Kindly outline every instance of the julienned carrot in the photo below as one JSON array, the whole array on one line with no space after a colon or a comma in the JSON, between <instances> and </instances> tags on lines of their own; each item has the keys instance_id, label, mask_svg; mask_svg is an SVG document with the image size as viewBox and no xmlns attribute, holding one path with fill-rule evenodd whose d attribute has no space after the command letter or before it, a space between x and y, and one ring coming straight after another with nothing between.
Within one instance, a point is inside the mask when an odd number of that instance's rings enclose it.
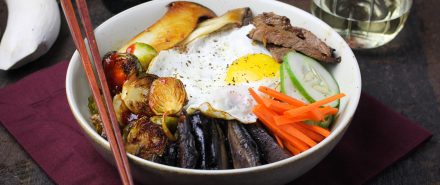
<instances>
[{"instance_id":1,"label":"julienned carrot","mask_svg":"<svg viewBox=\"0 0 440 185\"><path fill-rule=\"evenodd\" d=\"M316 145L317 143L310 138L306 135L294 127L290 125L284 125L280 127L282 130L283 131L294 137L295 137L305 143L309 146L312 147Z\"/></svg>"},{"instance_id":2,"label":"julienned carrot","mask_svg":"<svg viewBox=\"0 0 440 185\"><path fill-rule=\"evenodd\" d=\"M267 87L261 86L258 89L259 91L264 93L274 98L285 102L294 106L304 106L305 104L305 103L301 101L286 95L275 90Z\"/></svg>"},{"instance_id":3,"label":"julienned carrot","mask_svg":"<svg viewBox=\"0 0 440 185\"><path fill-rule=\"evenodd\" d=\"M297 122L306 121L304 120L308 120L311 119L307 116L302 116L293 118L291 117L280 115L282 116L276 116L273 118L275 123L276 123L277 126L285 125L287 124L291 124Z\"/></svg>"},{"instance_id":4,"label":"julienned carrot","mask_svg":"<svg viewBox=\"0 0 440 185\"><path fill-rule=\"evenodd\" d=\"M336 108L334 108L329 106L325 106L319 109L322 114L327 115L333 115L338 113L338 109Z\"/></svg>"},{"instance_id":5,"label":"julienned carrot","mask_svg":"<svg viewBox=\"0 0 440 185\"><path fill-rule=\"evenodd\" d=\"M324 120L326 115L333 115L337 113L338 111L338 109L328 106L327 106L320 108L312 109L309 113L311 120L316 121L322 121Z\"/></svg>"},{"instance_id":6,"label":"julienned carrot","mask_svg":"<svg viewBox=\"0 0 440 185\"><path fill-rule=\"evenodd\" d=\"M328 131L328 130L318 126L314 125L307 125L309 124L302 123L304 127L317 133L325 137L328 137L330 135L330 131Z\"/></svg>"},{"instance_id":7,"label":"julienned carrot","mask_svg":"<svg viewBox=\"0 0 440 185\"><path fill-rule=\"evenodd\" d=\"M346 95L341 93L310 104L306 104L294 98L288 96L268 87L260 86L258 90L270 96L272 98L264 98L258 95L253 89L249 88L249 92L258 104L254 107L253 112L258 118L268 129L274 136L280 147L286 148L296 155L312 147L325 138L330 135L330 131L318 126L305 124L303 121L307 120L320 121L324 120L325 116L337 114L338 109L325 105L331 102L341 98Z\"/></svg>"},{"instance_id":8,"label":"julienned carrot","mask_svg":"<svg viewBox=\"0 0 440 185\"><path fill-rule=\"evenodd\" d=\"M260 86L258 90L274 98L288 103L289 104L294 106L287 110L284 111L286 111L290 110L295 107L307 105L305 103L301 101L286 95L268 87ZM320 112L315 110L311 110L312 118L315 121L319 121L324 119L324 116ZM268 107L274 109L278 112L281 110L280 107L275 107L278 105L272 105L272 107Z\"/></svg>"},{"instance_id":9,"label":"julienned carrot","mask_svg":"<svg viewBox=\"0 0 440 185\"><path fill-rule=\"evenodd\" d=\"M324 105L334 101L343 97L346 94L340 93L326 98L315 102L304 106L287 111L284 114L294 117L300 115Z\"/></svg>"},{"instance_id":10,"label":"julienned carrot","mask_svg":"<svg viewBox=\"0 0 440 185\"><path fill-rule=\"evenodd\" d=\"M278 126L279 125L287 124L295 122L303 121L307 120L318 121L323 121L326 115L332 115L336 114L333 109L336 109L334 108L330 108L329 106L329 109L320 108L314 109L311 111L304 114L301 114L296 117L293 117L288 115L284 115L278 116L274 119ZM280 114L280 109L274 109L276 112Z\"/></svg>"},{"instance_id":11,"label":"julienned carrot","mask_svg":"<svg viewBox=\"0 0 440 185\"><path fill-rule=\"evenodd\" d=\"M265 103L262 98L258 95L256 93L252 88L248 88L248 90L250 94L258 104L263 105L265 105Z\"/></svg>"},{"instance_id":12,"label":"julienned carrot","mask_svg":"<svg viewBox=\"0 0 440 185\"><path fill-rule=\"evenodd\" d=\"M297 129L302 132L313 140L317 142L319 142L326 138L325 137L313 131L308 129L303 126L302 127L302 123L297 123L299 122L292 124L290 125L294 127Z\"/></svg>"},{"instance_id":13,"label":"julienned carrot","mask_svg":"<svg viewBox=\"0 0 440 185\"><path fill-rule=\"evenodd\" d=\"M324 120L324 115L320 110L316 109L312 109L308 114L310 115L311 120L316 121L320 121Z\"/></svg>"},{"instance_id":14,"label":"julienned carrot","mask_svg":"<svg viewBox=\"0 0 440 185\"><path fill-rule=\"evenodd\" d=\"M304 151L310 148L308 145L296 138L291 136L284 132L279 129L275 124L270 114L272 114L270 110L261 105L257 105L253 110L253 112L262 122L264 124L275 134L279 136L282 139L290 143L301 151Z\"/></svg>"},{"instance_id":15,"label":"julienned carrot","mask_svg":"<svg viewBox=\"0 0 440 185\"><path fill-rule=\"evenodd\" d=\"M287 149L288 150L295 155L298 155L301 151L290 144L289 143L285 143L285 145Z\"/></svg>"},{"instance_id":16,"label":"julienned carrot","mask_svg":"<svg viewBox=\"0 0 440 185\"><path fill-rule=\"evenodd\" d=\"M285 148L283 143L281 139L276 135L274 135L277 142L279 146L283 149Z\"/></svg>"},{"instance_id":17,"label":"julienned carrot","mask_svg":"<svg viewBox=\"0 0 440 185\"><path fill-rule=\"evenodd\" d=\"M296 108L298 106L295 106L288 104L280 102L279 101L268 98L262 98L264 103L265 106L266 104L266 107L275 111L276 112L281 114L286 111Z\"/></svg>"},{"instance_id":18,"label":"julienned carrot","mask_svg":"<svg viewBox=\"0 0 440 185\"><path fill-rule=\"evenodd\" d=\"M261 109L263 109L263 107L258 108L257 106L253 111L259 118L262 122L262 123L266 125L267 128L280 137L286 141L292 143L292 145L297 147L300 151L304 151L308 149L309 148L311 148L297 139L288 135L272 124L271 125L270 117L267 117Z\"/></svg>"}]
</instances>

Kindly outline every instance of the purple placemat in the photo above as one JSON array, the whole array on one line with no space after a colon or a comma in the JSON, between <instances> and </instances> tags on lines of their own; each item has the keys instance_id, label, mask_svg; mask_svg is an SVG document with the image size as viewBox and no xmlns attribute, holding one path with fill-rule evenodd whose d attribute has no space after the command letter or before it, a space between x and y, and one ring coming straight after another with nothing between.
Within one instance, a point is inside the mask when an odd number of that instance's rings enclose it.
<instances>
[{"instance_id":1,"label":"purple placemat","mask_svg":"<svg viewBox=\"0 0 440 185\"><path fill-rule=\"evenodd\" d=\"M30 75L18 82L0 90L0 121L56 184L120 184L119 176L115 168L105 161L95 150L83 134L70 111L65 94L65 78L68 62L61 62L53 66ZM358 108L351 125L339 144L324 160L309 172L292 183L296 184L363 184L386 168L400 159L430 137L431 133L391 110L367 94L363 93Z\"/></svg>"}]
</instances>

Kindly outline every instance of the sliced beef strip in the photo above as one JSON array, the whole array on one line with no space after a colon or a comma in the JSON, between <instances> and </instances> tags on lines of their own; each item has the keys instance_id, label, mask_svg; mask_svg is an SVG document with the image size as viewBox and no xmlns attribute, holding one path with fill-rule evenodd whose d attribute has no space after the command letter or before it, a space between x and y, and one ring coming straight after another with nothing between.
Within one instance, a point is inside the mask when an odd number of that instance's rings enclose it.
<instances>
[{"instance_id":1,"label":"sliced beef strip","mask_svg":"<svg viewBox=\"0 0 440 185\"><path fill-rule=\"evenodd\" d=\"M265 12L257 16L252 19L251 23L257 27L261 25L266 25L278 28L280 28L287 31L294 31L294 27L290 24L290 20L286 17L277 15L272 12Z\"/></svg>"},{"instance_id":2,"label":"sliced beef strip","mask_svg":"<svg viewBox=\"0 0 440 185\"><path fill-rule=\"evenodd\" d=\"M278 54L274 56L279 62L282 57L278 56L288 51L286 48L295 50L325 63L336 63L340 62L340 58L335 58L333 51L335 51L328 46L313 34L309 31L301 28L291 26L290 21L287 17L277 15L273 13L264 13L255 17L252 21L255 27L248 35L251 39L273 45L270 50L272 54ZM275 47L280 47L279 49Z\"/></svg>"},{"instance_id":3,"label":"sliced beef strip","mask_svg":"<svg viewBox=\"0 0 440 185\"><path fill-rule=\"evenodd\" d=\"M294 49L283 47L278 46L271 44L266 45L266 47L269 51L274 59L279 62L281 62L286 54L291 51L294 51Z\"/></svg>"}]
</instances>

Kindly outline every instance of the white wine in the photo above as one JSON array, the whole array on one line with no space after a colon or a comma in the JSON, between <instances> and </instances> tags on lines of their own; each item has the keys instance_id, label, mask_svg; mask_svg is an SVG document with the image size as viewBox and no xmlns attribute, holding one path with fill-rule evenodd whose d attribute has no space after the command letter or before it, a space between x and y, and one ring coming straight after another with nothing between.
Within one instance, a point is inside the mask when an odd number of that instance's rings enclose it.
<instances>
[{"instance_id":1,"label":"white wine","mask_svg":"<svg viewBox=\"0 0 440 185\"><path fill-rule=\"evenodd\" d=\"M346 40L350 47L356 49L369 48L373 48L381 46L392 40L400 31L403 27L408 15L413 0L313 0L311 10L313 14L331 26Z\"/></svg>"}]
</instances>

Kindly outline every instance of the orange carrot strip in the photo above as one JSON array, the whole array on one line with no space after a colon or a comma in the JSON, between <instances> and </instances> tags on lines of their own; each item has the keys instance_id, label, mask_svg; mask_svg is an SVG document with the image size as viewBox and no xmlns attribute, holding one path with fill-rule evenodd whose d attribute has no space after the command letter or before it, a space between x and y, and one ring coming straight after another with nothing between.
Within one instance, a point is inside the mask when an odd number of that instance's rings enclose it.
<instances>
[{"instance_id":1,"label":"orange carrot strip","mask_svg":"<svg viewBox=\"0 0 440 185\"><path fill-rule=\"evenodd\" d=\"M275 138L279 146L283 149L285 148L283 143L281 139L276 135L274 135Z\"/></svg>"},{"instance_id":2,"label":"orange carrot strip","mask_svg":"<svg viewBox=\"0 0 440 185\"><path fill-rule=\"evenodd\" d=\"M311 120L316 121L320 121L324 120L324 115L321 111L317 109L315 109L311 110L308 114L310 115Z\"/></svg>"},{"instance_id":3,"label":"orange carrot strip","mask_svg":"<svg viewBox=\"0 0 440 185\"><path fill-rule=\"evenodd\" d=\"M295 127L297 129L302 132L313 140L317 142L318 142L322 141L325 137L317 133L306 128L302 126L302 123L297 123L299 122L291 124L291 126Z\"/></svg>"},{"instance_id":4,"label":"orange carrot strip","mask_svg":"<svg viewBox=\"0 0 440 185\"><path fill-rule=\"evenodd\" d=\"M257 103L261 105L265 105L265 103L262 98L258 95L257 94L252 88L248 88L248 90L251 95Z\"/></svg>"},{"instance_id":5,"label":"orange carrot strip","mask_svg":"<svg viewBox=\"0 0 440 185\"><path fill-rule=\"evenodd\" d=\"M342 93L335 95L315 102L308 105L304 106L294 109L284 112L284 114L289 115L293 117L300 115L312 110L313 109L319 108L319 107L329 103L338 99L339 99L346 95Z\"/></svg>"},{"instance_id":6,"label":"orange carrot strip","mask_svg":"<svg viewBox=\"0 0 440 185\"><path fill-rule=\"evenodd\" d=\"M307 115L305 116L301 116L293 118L288 116L274 116L274 118L273 118L277 126L279 126L287 124L291 124L297 122L304 121L310 119Z\"/></svg>"},{"instance_id":7,"label":"orange carrot strip","mask_svg":"<svg viewBox=\"0 0 440 185\"><path fill-rule=\"evenodd\" d=\"M274 111L267 108L266 106L262 105L258 105L254 107L254 109L256 108L262 110L266 115L267 113L268 118L269 116L272 123L273 122L273 118L276 116L279 116L279 114L278 114Z\"/></svg>"},{"instance_id":8,"label":"orange carrot strip","mask_svg":"<svg viewBox=\"0 0 440 185\"><path fill-rule=\"evenodd\" d=\"M261 86L258 89L259 91L264 93L274 98L285 102L294 106L304 106L305 104L305 103L292 97L288 96L273 89L267 87Z\"/></svg>"},{"instance_id":9,"label":"orange carrot strip","mask_svg":"<svg viewBox=\"0 0 440 185\"><path fill-rule=\"evenodd\" d=\"M323 107L319 109L322 114L327 115L333 115L338 113L338 109L337 108L329 107L331 106L326 106L324 107Z\"/></svg>"},{"instance_id":10,"label":"orange carrot strip","mask_svg":"<svg viewBox=\"0 0 440 185\"><path fill-rule=\"evenodd\" d=\"M299 149L296 148L289 143L285 143L287 150L288 150L294 155L299 155L297 154L301 153Z\"/></svg>"},{"instance_id":11,"label":"orange carrot strip","mask_svg":"<svg viewBox=\"0 0 440 185\"><path fill-rule=\"evenodd\" d=\"M317 143L310 138L306 135L294 127L290 125L284 125L279 127L281 128L281 129L290 135L297 138L305 143L311 147L315 146Z\"/></svg>"},{"instance_id":12,"label":"orange carrot strip","mask_svg":"<svg viewBox=\"0 0 440 185\"><path fill-rule=\"evenodd\" d=\"M301 124L306 128L315 132L325 137L328 137L330 135L330 131L321 127L314 125L303 124L305 123Z\"/></svg>"},{"instance_id":13,"label":"orange carrot strip","mask_svg":"<svg viewBox=\"0 0 440 185\"><path fill-rule=\"evenodd\" d=\"M270 110L269 110L263 106L257 106L253 109L253 113L259 118L262 123L266 125L266 127L270 129L274 134L278 135L282 139L290 143L301 151L304 151L310 148L309 146L301 141L295 137L293 137L288 134L281 131L273 122L273 120L270 114Z\"/></svg>"},{"instance_id":14,"label":"orange carrot strip","mask_svg":"<svg viewBox=\"0 0 440 185\"><path fill-rule=\"evenodd\" d=\"M268 98L262 98L265 104L270 109L274 110L276 112L281 114L286 111L289 110L296 108L297 108L297 106L293 106L289 104L280 102L280 101L275 100Z\"/></svg>"}]
</instances>

